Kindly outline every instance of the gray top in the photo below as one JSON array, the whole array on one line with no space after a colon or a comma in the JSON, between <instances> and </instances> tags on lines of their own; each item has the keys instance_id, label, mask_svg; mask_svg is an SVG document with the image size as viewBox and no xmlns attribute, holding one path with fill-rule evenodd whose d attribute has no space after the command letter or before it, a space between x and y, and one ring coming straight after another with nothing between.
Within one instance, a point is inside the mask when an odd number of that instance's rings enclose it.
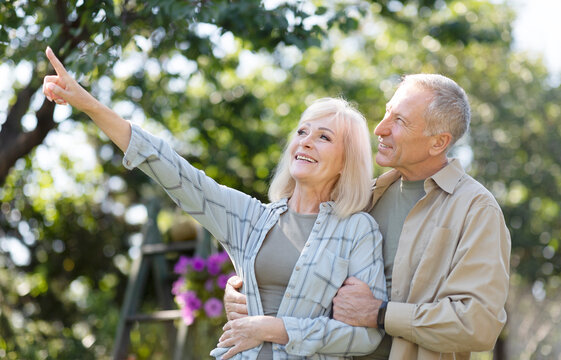
<instances>
[{"instance_id":1,"label":"gray top","mask_svg":"<svg viewBox=\"0 0 561 360\"><path fill-rule=\"evenodd\" d=\"M383 332L376 329L350 326L330 318L333 298L345 279L352 275L366 282L377 298L387 299L382 256L382 238L375 220L366 213L358 213L342 219L335 215L332 202L321 203L316 222L295 265L277 315L283 321L290 341L285 345L273 345L273 359L344 359L351 355L367 354L373 351L380 342ZM218 184L177 154L167 143L132 124L131 139L122 163L129 169L138 167L161 185L171 198L185 211L189 213L219 241L230 255L237 273L244 280L243 292L247 297L249 315L264 315L255 274L255 259L266 235L278 221L280 215L287 210L287 199L267 204L238 191ZM234 359L256 359L261 345L235 355ZM220 358L228 350L224 348L215 348L210 355Z\"/></svg>"},{"instance_id":2,"label":"gray top","mask_svg":"<svg viewBox=\"0 0 561 360\"><path fill-rule=\"evenodd\" d=\"M391 290L393 267L395 257L404 222L407 216L415 204L425 195L424 184L424 180L414 181L407 181L400 179L389 186L388 189L374 206L370 213L374 217L378 223L384 240L383 245L383 254L387 289L387 293L391 295ZM388 359L392 343L391 336L386 334L377 349L371 354L358 359L364 359L379 360Z\"/></svg>"},{"instance_id":3,"label":"gray top","mask_svg":"<svg viewBox=\"0 0 561 360\"><path fill-rule=\"evenodd\" d=\"M393 266L399 240L405 219L415 204L425 195L424 184L424 180L414 181L407 181L400 179L389 186L387 190L373 208L370 213L379 224L380 231L384 240L383 245L384 270L386 278L387 293L391 295L391 290Z\"/></svg>"},{"instance_id":4,"label":"gray top","mask_svg":"<svg viewBox=\"0 0 561 360\"><path fill-rule=\"evenodd\" d=\"M265 315L276 316L295 264L312 230L318 214L300 214L289 209L281 215L277 223L265 238L263 244L256 257L255 266L256 278ZM273 358L272 351L272 346L271 342L265 342L258 356L258 360L269 360Z\"/></svg>"}]
</instances>

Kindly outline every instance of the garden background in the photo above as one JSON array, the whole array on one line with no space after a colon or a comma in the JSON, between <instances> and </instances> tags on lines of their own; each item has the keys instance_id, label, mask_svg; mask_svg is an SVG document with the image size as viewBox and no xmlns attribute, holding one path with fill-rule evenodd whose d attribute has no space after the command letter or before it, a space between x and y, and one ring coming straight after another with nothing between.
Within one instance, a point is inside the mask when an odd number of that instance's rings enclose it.
<instances>
[{"instance_id":1,"label":"garden background","mask_svg":"<svg viewBox=\"0 0 561 360\"><path fill-rule=\"evenodd\" d=\"M494 359L561 359L561 218L561 86L541 59L513 47L514 10L507 2L464 0L293 1L217 0L179 1L92 0L1 0L0 5L0 277L0 359L109 359L131 263L138 254L148 198L160 197L162 209L157 222L166 239L181 216L164 194L139 171L126 171L121 164L122 153L81 114L46 101L41 92L42 77L52 71L43 52L50 45L83 85L124 117L169 140L180 153L214 179L265 201L268 181L281 152L287 134L308 104L321 96L342 96L354 102L367 118L372 130L382 117L401 74L422 72L441 73L454 79L468 92L473 112L471 133L453 150L473 176L490 189L501 205L512 236L512 287L508 305L509 321L499 341ZM138 359L166 359L168 354L158 327L135 328L131 336L131 353ZM482 353L479 358L493 358L493 353ZM387 169L376 168L376 176Z\"/></svg>"}]
</instances>

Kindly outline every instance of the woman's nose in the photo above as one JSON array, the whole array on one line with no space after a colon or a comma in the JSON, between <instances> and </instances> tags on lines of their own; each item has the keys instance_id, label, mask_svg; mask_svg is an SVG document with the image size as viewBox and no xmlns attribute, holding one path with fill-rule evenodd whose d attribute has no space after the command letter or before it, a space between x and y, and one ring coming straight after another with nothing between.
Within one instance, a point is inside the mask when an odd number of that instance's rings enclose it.
<instances>
[{"instance_id":1,"label":"woman's nose","mask_svg":"<svg viewBox=\"0 0 561 360\"><path fill-rule=\"evenodd\" d=\"M303 137L300 139L300 145L304 147L311 147L312 141L311 142L311 137L312 136L308 135Z\"/></svg>"}]
</instances>

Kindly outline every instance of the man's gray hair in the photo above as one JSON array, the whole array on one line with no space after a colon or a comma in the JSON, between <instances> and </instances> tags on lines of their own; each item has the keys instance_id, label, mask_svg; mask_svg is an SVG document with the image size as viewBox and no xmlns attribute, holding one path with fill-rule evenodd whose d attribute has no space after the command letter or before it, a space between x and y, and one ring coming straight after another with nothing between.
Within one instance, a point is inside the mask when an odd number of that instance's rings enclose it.
<instances>
[{"instance_id":1,"label":"man's gray hair","mask_svg":"<svg viewBox=\"0 0 561 360\"><path fill-rule=\"evenodd\" d=\"M465 91L454 81L442 75L436 74L413 74L403 76L400 86L407 84L413 84L429 90L433 93L433 98L431 102L427 107L425 114L426 127L425 132L428 135L434 135L447 132L452 135L452 140L448 148L449 148L468 131L471 117L471 112L469 102Z\"/></svg>"}]
</instances>

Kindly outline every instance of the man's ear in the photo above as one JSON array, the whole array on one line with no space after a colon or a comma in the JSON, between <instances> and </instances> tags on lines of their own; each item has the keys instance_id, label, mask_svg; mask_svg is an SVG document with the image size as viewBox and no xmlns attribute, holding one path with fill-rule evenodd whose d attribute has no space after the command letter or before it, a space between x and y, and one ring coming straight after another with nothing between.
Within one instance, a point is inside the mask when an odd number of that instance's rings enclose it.
<instances>
[{"instance_id":1,"label":"man's ear","mask_svg":"<svg viewBox=\"0 0 561 360\"><path fill-rule=\"evenodd\" d=\"M433 135L432 137L431 146L429 150L430 155L435 156L439 155L444 152L445 153L452 140L452 135L449 133L439 133L441 134Z\"/></svg>"}]
</instances>

